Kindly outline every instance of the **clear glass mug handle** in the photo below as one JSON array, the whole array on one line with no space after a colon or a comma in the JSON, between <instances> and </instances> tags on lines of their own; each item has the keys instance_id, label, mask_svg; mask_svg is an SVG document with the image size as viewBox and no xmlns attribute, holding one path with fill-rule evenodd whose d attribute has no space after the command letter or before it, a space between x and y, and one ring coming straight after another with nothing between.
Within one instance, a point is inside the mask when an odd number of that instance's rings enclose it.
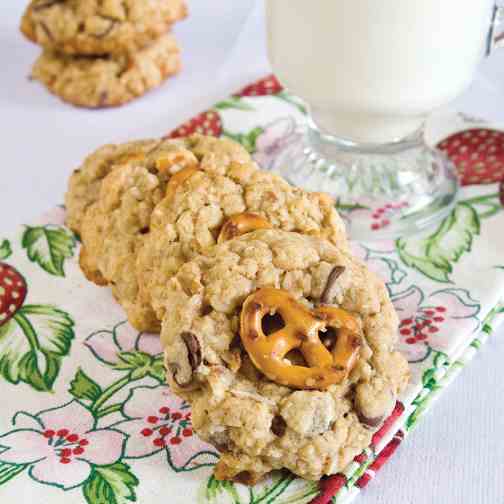
<instances>
[{"instance_id":1,"label":"clear glass mug handle","mask_svg":"<svg viewBox=\"0 0 504 504\"><path fill-rule=\"evenodd\" d=\"M504 5L500 5L496 3L494 7L490 30L488 38L487 51L487 55L491 54L495 49L504 48Z\"/></svg>"}]
</instances>

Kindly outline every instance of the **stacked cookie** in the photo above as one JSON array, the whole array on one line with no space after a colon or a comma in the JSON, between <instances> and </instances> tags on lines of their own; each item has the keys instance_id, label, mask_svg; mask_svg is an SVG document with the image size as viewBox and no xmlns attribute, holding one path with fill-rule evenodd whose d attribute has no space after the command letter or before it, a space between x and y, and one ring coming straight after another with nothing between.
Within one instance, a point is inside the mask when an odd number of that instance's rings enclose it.
<instances>
[{"instance_id":1,"label":"stacked cookie","mask_svg":"<svg viewBox=\"0 0 504 504\"><path fill-rule=\"evenodd\" d=\"M69 226L82 236L81 266L88 279L100 285L110 285L115 296L127 312L130 322L140 330L160 331L165 351L167 378L172 390L192 404L193 428L222 453L215 476L252 483L274 469L286 468L310 480L340 471L370 443L371 437L394 407L397 395L406 386L409 374L406 359L394 349L399 323L383 282L350 253L342 221L328 196L295 188L273 174L260 170L241 146L229 140L198 136L174 140L148 140L104 147L92 154L72 176L66 199Z\"/></svg>"},{"instance_id":2,"label":"stacked cookie","mask_svg":"<svg viewBox=\"0 0 504 504\"><path fill-rule=\"evenodd\" d=\"M187 15L185 0L31 0L22 19L21 29L27 38L43 47L43 52L32 68L32 77L40 81L54 94L63 100L78 106L94 108L121 105L142 95L179 71L181 66L180 51L176 41L170 30L172 25Z\"/></svg>"}]
</instances>

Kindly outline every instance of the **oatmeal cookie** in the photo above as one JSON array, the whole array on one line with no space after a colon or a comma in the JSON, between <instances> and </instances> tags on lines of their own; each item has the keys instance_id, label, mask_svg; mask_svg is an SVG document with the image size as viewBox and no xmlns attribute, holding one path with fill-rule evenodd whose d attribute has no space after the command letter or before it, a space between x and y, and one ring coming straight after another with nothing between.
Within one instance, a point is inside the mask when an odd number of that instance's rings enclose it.
<instances>
[{"instance_id":1,"label":"oatmeal cookie","mask_svg":"<svg viewBox=\"0 0 504 504\"><path fill-rule=\"evenodd\" d=\"M154 209L151 220L151 231L138 255L137 272L141 295L145 303L151 303L161 321L164 311L163 299L167 275L174 274L184 262L215 244L223 226L229 219L242 213L253 214L265 220L269 227L325 237L340 248L347 248L346 234L343 222L334 208L334 202L326 195L319 193L310 193L294 187L279 177L269 172L261 171L242 147L228 140L196 135L193 151L198 160L189 176L179 183Z\"/></svg>"},{"instance_id":2,"label":"oatmeal cookie","mask_svg":"<svg viewBox=\"0 0 504 504\"><path fill-rule=\"evenodd\" d=\"M124 149L112 147L85 163L86 167L74 176L67 199L72 202L71 221L78 224L86 213L80 228L83 246L81 250L80 264L88 279L101 285L110 283L116 297L126 310L131 323L140 330L158 331L164 308L162 299L166 277L175 273L189 258L215 244L219 231L229 216L245 211L252 211L264 217L268 226L330 236L334 242L346 247L344 227L329 198L319 194L308 194L292 187L274 175L259 170L245 149L231 140L197 135L180 140L164 140L154 147L147 142L141 144L142 156L135 156L135 144ZM93 203L94 193L99 186L99 198ZM150 308L153 304L159 309L156 315ZM152 149L148 155L142 154L148 148Z\"/></svg>"},{"instance_id":3,"label":"oatmeal cookie","mask_svg":"<svg viewBox=\"0 0 504 504\"><path fill-rule=\"evenodd\" d=\"M72 221L77 222L81 237L80 266L88 279L100 285L110 284L114 295L127 312L130 322L139 330L159 331L159 323L150 305L139 300L135 268L137 254L150 230L150 221L153 208L164 198L167 184L177 166L164 167L163 162L186 152L190 153L191 140L178 139L174 140L147 141L132 143L121 146L108 146L102 154L95 153L93 161L88 160L83 170L76 175L69 192L75 196L66 198L73 202ZM93 187L97 194L93 197Z\"/></svg>"},{"instance_id":4,"label":"oatmeal cookie","mask_svg":"<svg viewBox=\"0 0 504 504\"><path fill-rule=\"evenodd\" d=\"M68 190L65 196L66 216L66 224L75 232L80 235L83 218L86 211L98 198L102 181L116 166L133 163L141 165L150 161L149 154L154 152L157 148L161 147L162 141L158 139L142 140L119 144L109 144L101 147L87 157L79 168L75 170L70 178Z\"/></svg>"},{"instance_id":5,"label":"oatmeal cookie","mask_svg":"<svg viewBox=\"0 0 504 504\"><path fill-rule=\"evenodd\" d=\"M215 475L220 479L232 479L253 483L272 470L285 468L304 478L314 480L340 471L370 443L372 434L393 409L398 393L404 389L409 379L409 369L405 358L394 350L398 331L398 319L383 283L358 260L322 238L278 230L259 230L217 246L182 266L176 275L167 280L165 296L166 310L161 333L168 379L173 391L191 403L193 427L201 438L213 444L222 453ZM323 376L297 384L297 375L315 370ZM317 368L322 357L313 359L316 352L334 359L329 367ZM267 366L272 362L281 370L272 376ZM303 330L298 328L306 325L315 329ZM330 382L319 381L329 377Z\"/></svg>"},{"instance_id":6,"label":"oatmeal cookie","mask_svg":"<svg viewBox=\"0 0 504 504\"><path fill-rule=\"evenodd\" d=\"M21 23L21 30L28 39L48 49L71 55L99 55L118 54L137 51L150 44L168 31L173 23L184 18L187 14L185 0L32 0L26 10Z\"/></svg>"},{"instance_id":7,"label":"oatmeal cookie","mask_svg":"<svg viewBox=\"0 0 504 504\"><path fill-rule=\"evenodd\" d=\"M115 56L73 56L50 50L45 50L35 63L32 70L32 77L45 85L50 92L67 102L77 106L95 108L119 106L143 95L148 91L158 86L169 77L179 72L181 65L180 50L172 34L168 33L147 47L135 53L127 53Z\"/></svg>"}]
</instances>

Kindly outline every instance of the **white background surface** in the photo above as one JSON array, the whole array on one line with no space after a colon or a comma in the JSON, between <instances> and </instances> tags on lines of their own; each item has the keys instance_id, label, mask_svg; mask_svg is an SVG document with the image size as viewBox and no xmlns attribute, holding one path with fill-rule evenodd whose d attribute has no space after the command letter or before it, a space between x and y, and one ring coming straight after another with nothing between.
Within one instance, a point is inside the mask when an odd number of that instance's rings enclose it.
<instances>
[{"instance_id":1,"label":"white background surface","mask_svg":"<svg viewBox=\"0 0 504 504\"><path fill-rule=\"evenodd\" d=\"M184 72L160 89L129 105L115 110L95 111L80 110L63 104L49 94L39 85L28 81L30 67L39 52L38 48L24 40L18 32L18 23L26 2L22 0L0 0L0 236L56 204L62 202L68 176L88 153L103 143L160 135L251 80L268 72L265 50L261 0L189 0L191 16L174 29L184 50ZM490 341L435 406L434 410L402 446L391 461L361 495L360 502L383 504L471 503L504 504L504 330ZM496 55L484 62L473 86L454 106L470 114L504 123L504 53Z\"/></svg>"}]
</instances>

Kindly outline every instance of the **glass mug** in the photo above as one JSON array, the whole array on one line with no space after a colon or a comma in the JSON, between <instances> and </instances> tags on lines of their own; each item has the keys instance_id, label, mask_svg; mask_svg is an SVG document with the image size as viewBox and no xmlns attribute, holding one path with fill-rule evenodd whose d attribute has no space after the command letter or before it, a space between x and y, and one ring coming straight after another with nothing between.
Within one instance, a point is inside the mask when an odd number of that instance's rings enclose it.
<instances>
[{"instance_id":1,"label":"glass mug","mask_svg":"<svg viewBox=\"0 0 504 504\"><path fill-rule=\"evenodd\" d=\"M275 73L284 86L307 103L310 114L300 141L289 144L274 160L272 168L294 184L310 190L329 192L343 208L366 208L372 212L384 208L400 209L388 218L387 225L372 238L392 237L417 231L446 216L456 200L458 185L455 169L443 154L427 146L424 140L423 126L427 117L436 109L450 102L469 86L481 59L495 45L494 34L502 9L490 0L266 0L269 57ZM363 212L349 212L352 238L370 239L369 220L359 217Z\"/></svg>"}]
</instances>

